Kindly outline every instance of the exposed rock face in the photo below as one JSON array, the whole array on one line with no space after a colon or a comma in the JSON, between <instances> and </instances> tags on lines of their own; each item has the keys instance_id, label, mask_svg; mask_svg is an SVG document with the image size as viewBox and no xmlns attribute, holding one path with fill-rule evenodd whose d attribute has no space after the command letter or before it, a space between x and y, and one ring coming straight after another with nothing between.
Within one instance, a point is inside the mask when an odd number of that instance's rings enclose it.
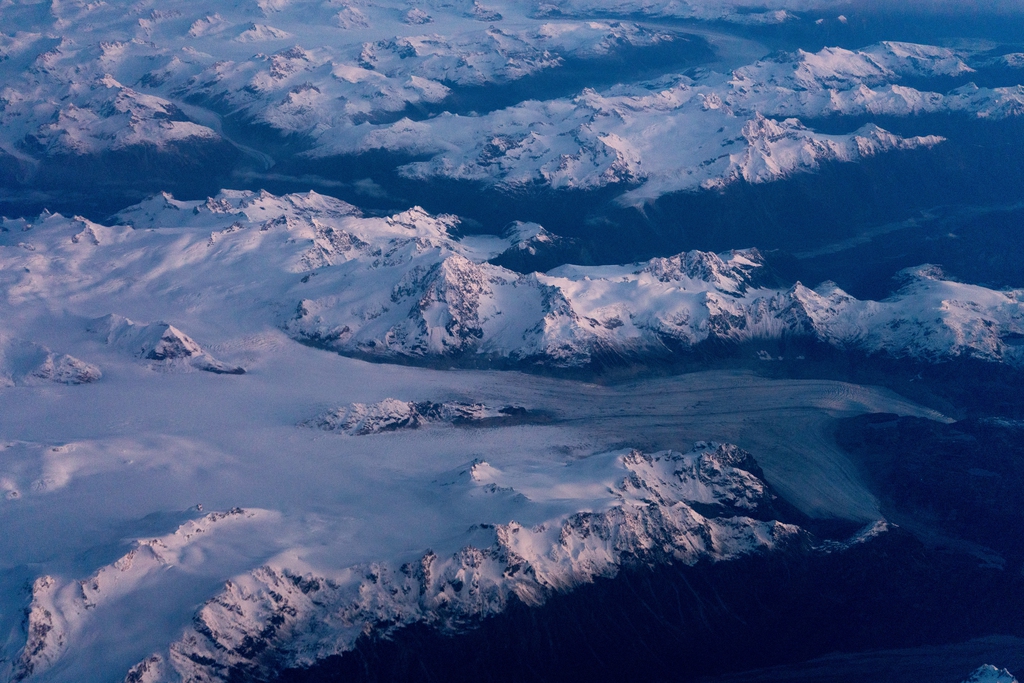
<instances>
[{"instance_id":1,"label":"exposed rock face","mask_svg":"<svg viewBox=\"0 0 1024 683\"><path fill-rule=\"evenodd\" d=\"M365 435L405 429L416 429L432 423L442 423L456 425L498 425L504 422L519 421L530 413L520 406L506 406L499 408L492 408L480 403L472 404L460 402L409 402L392 399L386 399L373 404L355 404L329 411L313 419L303 422L303 426L352 435Z\"/></svg>"},{"instance_id":2,"label":"exposed rock face","mask_svg":"<svg viewBox=\"0 0 1024 683\"><path fill-rule=\"evenodd\" d=\"M14 668L13 681L20 681L29 677L38 670L48 667L57 659L66 643L63 620L50 603L57 584L56 580L49 575L34 580L32 587L32 603L26 614L26 623L27 641Z\"/></svg>"}]
</instances>

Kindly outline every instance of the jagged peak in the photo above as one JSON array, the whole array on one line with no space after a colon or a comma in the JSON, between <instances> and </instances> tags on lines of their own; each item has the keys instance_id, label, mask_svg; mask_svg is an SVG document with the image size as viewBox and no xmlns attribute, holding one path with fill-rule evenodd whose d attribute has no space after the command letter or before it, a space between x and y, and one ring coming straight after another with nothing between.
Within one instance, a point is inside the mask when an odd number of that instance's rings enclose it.
<instances>
[{"instance_id":1,"label":"jagged peak","mask_svg":"<svg viewBox=\"0 0 1024 683\"><path fill-rule=\"evenodd\" d=\"M964 683L1017 683L1017 678L1006 669L1002 669L995 666L986 664L978 668Z\"/></svg>"},{"instance_id":2,"label":"jagged peak","mask_svg":"<svg viewBox=\"0 0 1024 683\"><path fill-rule=\"evenodd\" d=\"M162 321L148 324L138 323L117 314L109 314L89 322L87 330L103 335L107 344L131 354L137 358L169 368L185 366L218 374L245 374L244 368L225 364L214 358L189 336L171 324Z\"/></svg>"}]
</instances>

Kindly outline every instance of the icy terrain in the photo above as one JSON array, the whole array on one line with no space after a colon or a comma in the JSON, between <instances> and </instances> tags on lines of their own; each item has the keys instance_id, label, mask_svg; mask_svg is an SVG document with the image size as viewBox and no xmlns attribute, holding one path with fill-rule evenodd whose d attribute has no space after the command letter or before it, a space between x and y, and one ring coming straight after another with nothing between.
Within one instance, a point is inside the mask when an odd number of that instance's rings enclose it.
<instances>
[{"instance_id":1,"label":"icy terrain","mask_svg":"<svg viewBox=\"0 0 1024 683\"><path fill-rule=\"evenodd\" d=\"M801 337L847 351L932 362L963 357L1018 366L1023 362L1024 308L1019 291L996 291L944 279L939 268L924 266L901 273L903 287L885 301L858 301L832 284L775 287L756 249L717 254L694 252L624 266L563 266L546 273L520 274L487 262L523 245L518 230L506 237L453 237L456 216L431 216L417 208L386 218L363 217L352 205L313 193L276 197L265 193L227 192L203 202L182 202L160 195L117 216L127 224L106 226L50 213L33 220L7 220L0 224L0 280L16 312L39 300L83 319L82 326L112 346L144 360L221 372L243 372L214 358L189 337L193 323L203 331L231 314L285 329L295 339L345 354L384 360L585 368L612 359L640 362L666 357L710 341L740 344ZM120 316L162 318L168 322L142 326ZM191 323L178 322L185 310Z\"/></svg>"},{"instance_id":2,"label":"icy terrain","mask_svg":"<svg viewBox=\"0 0 1024 683\"><path fill-rule=\"evenodd\" d=\"M881 410L930 414L879 392L828 382L768 382L747 376L709 375L610 389L511 374L498 383L493 373L448 373L368 365L304 347L269 329L254 335L234 328L221 345L251 369L245 376L158 372L83 336L76 341L108 371L94 385L5 389L4 504L4 625L8 674L52 681L117 680L144 659L160 680L174 680L175 666L216 681L220 664L254 671L342 650L360 628L384 628L421 619L440 624L497 611L513 593L541 600L546 592L595 575L611 575L622 562L728 557L770 547L798 530L742 517L769 499L751 461L730 448L703 444L689 454L659 452L703 433L740 442L757 451L768 478L807 511L871 521L878 514L854 471L824 437L830 416ZM339 401L373 403L395 393L421 401L477 396L491 405L508 401L556 412L564 424L504 427L482 456L478 430L433 429L345 438L296 425ZM704 507L700 516L674 505L670 525L644 523L647 536L637 536L634 525L674 499L739 509L741 516L718 519ZM585 524L607 528L609 546L562 546L555 531ZM646 456L616 449L623 434L642 432ZM244 637L262 633L269 660L247 657ZM212 649L222 654L206 669L183 657ZM347 620L316 627L318 602ZM293 649L292 636L301 633L309 648ZM510 572L512 552L522 559L520 572ZM301 659L274 659L282 647ZM43 423L29 418L42 411L52 417ZM433 566L430 576L406 572Z\"/></svg>"},{"instance_id":3,"label":"icy terrain","mask_svg":"<svg viewBox=\"0 0 1024 683\"><path fill-rule=\"evenodd\" d=\"M1017 683L1017 679L1007 670L998 668L992 665L984 665L972 674L970 678L965 681L965 683Z\"/></svg>"},{"instance_id":4,"label":"icy terrain","mask_svg":"<svg viewBox=\"0 0 1024 683\"><path fill-rule=\"evenodd\" d=\"M823 380L772 380L739 370L655 377L651 369L720 353L770 369L780 348L825 350L844 360L901 360L916 368L972 365L1007 372L1024 368L1024 289L999 290L957 281L927 263L900 271L898 290L885 300L857 299L830 282L783 282L752 244L721 253L692 251L612 266L565 264L575 240L557 235L559 226L516 221L488 236L455 215L429 213L367 179L352 181L392 208L371 212L323 194L228 190L199 201L159 193L102 221L51 212L0 221L0 681L169 683L259 680L351 650L360 636L385 637L417 624L455 635L518 604L537 606L579 586L643 567L728 563L784 551L833 558L893 535L862 471L834 442L836 419L880 411L949 422L946 416L882 389ZM772 182L885 155L928 155L949 142L926 128L940 117L966 125L1024 115L1022 86L970 82L977 69L1021 67L1021 53L966 42L940 46L891 42L776 53L691 20L755 28L814 21L809 12L836 10L832 0L645 0L641 2L466 0L247 0L231 3L0 0L0 199L94 181L97 197L144 178L138 168L245 182L379 158L395 184L492 189L516 197L562 190L611 194L620 206L644 207L666 194ZM824 540L809 531L824 520L860 530ZM611 366L640 378L605 385L586 382ZM1010 673L986 665L970 680L1014 683ZM895 134L872 120L919 123L922 130ZM614 71L621 56L650 68Z\"/></svg>"},{"instance_id":5,"label":"icy terrain","mask_svg":"<svg viewBox=\"0 0 1024 683\"><path fill-rule=\"evenodd\" d=\"M815 540L774 513L775 491L806 514L860 521L868 538L886 528L858 473L831 441L828 424L837 416L880 411L943 418L883 391L824 381L772 381L734 373L706 373L606 387L507 372L433 370L365 363L314 347L388 359L532 358L543 365L585 364L598 349L634 354L639 363L673 339L685 347L711 335L736 340L800 332L834 345L931 360L965 354L993 362L1018 362L1005 338L1021 333L1017 294L944 281L930 268L909 273L907 287L889 302L859 302L830 287L772 289L757 252L691 253L645 263L519 275L486 261L544 236L539 226L517 225L504 237L452 237L459 219L413 210L390 217L365 217L348 204L311 193L286 197L229 191L203 202L181 202L162 195L124 211L111 226L49 213L33 220L4 220L0 234L0 317L4 322L7 386L0 394L3 434L1 576L4 677L11 680L224 680L232 671L261 676L348 649L361 632L382 633L418 621L456 632L518 600L535 605L551 594L640 563L719 561Z\"/></svg>"},{"instance_id":6,"label":"icy terrain","mask_svg":"<svg viewBox=\"0 0 1024 683\"><path fill-rule=\"evenodd\" d=\"M967 120L1017 117L1024 109L1024 92L1018 84L979 88L968 80L975 66L992 63L992 54L888 41L856 50L832 48L767 56L737 68L716 42L672 25L614 18L618 15L719 19L748 23L797 21L791 11L829 8L829 2L770 3L760 15L752 3L469 2L329 1L247 2L203 7L184 2L23 4L6 0L0 44L0 176L9 187L59 181L65 159L108 174L107 155L132 165L158 159L188 166L198 159L223 160L232 146L258 176L282 160L309 169L322 159L384 150L408 161L410 154L430 157L402 166L407 179L467 179L508 190L622 187L622 203L638 205L667 193L777 180L833 162L853 162L885 152L935 146L942 138L927 134L905 138L852 121L842 134L819 133L800 119L955 114ZM602 61L631 50L653 55L674 47L710 67L684 76L678 63L668 63L653 81L623 74L625 85L588 87L587 79L566 82L557 93L539 86L508 102L497 96L466 109L466 94L575 68L600 72ZM942 78L965 81L948 93L940 84Z\"/></svg>"}]
</instances>

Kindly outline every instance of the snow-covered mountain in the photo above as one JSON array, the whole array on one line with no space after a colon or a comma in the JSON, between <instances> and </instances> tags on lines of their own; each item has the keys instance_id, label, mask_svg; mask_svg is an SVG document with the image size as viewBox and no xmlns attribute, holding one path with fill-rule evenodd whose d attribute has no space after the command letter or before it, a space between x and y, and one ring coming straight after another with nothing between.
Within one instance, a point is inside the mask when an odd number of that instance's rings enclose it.
<instances>
[{"instance_id":1,"label":"snow-covered mountain","mask_svg":"<svg viewBox=\"0 0 1024 683\"><path fill-rule=\"evenodd\" d=\"M207 323L226 310L243 310L256 319L280 326L296 339L341 353L389 361L444 359L477 365L491 363L581 368L613 357L641 363L713 341L742 345L794 337L815 340L840 349L931 362L963 357L1019 365L1023 362L1024 308L1019 291L996 291L945 279L940 269L928 265L902 272L903 287L887 301L859 301L828 282L812 289L800 284L777 289L756 249L717 254L696 251L629 265L592 267L564 266L545 273L520 274L487 262L523 241L516 230L507 237L452 237L458 218L412 210L387 218L361 217L351 205L315 194L281 196L227 191L204 202L181 202L162 195L121 213L118 218L135 226L105 226L49 214L36 221L6 221L0 234L2 281L13 295L7 307L40 297L89 318L140 311L170 319L185 307ZM238 371L218 363L168 325L142 327L116 317L107 321L107 339L151 360L170 333L184 354L215 371Z\"/></svg>"},{"instance_id":2,"label":"snow-covered mountain","mask_svg":"<svg viewBox=\"0 0 1024 683\"><path fill-rule=\"evenodd\" d=\"M537 606L553 593L616 574L622 567L673 562L724 561L751 554L815 542L804 530L774 520L773 495L751 455L730 445L699 442L688 453L633 451L600 455L568 477L585 496L576 503L583 509L529 526L513 521L480 524L473 533L476 542L446 556L431 551L401 564L385 559L323 573L297 565L268 564L228 582L223 592L201 607L191 627L169 648L147 657L128 672L125 681L222 681L242 677L265 681L284 667L306 665L350 649L361 634L385 635L418 621L448 632L458 632L506 608L514 600ZM15 665L12 681L43 673L56 662L90 611L143 583L151 572L166 571L182 562L191 542L222 527L257 523L267 511L234 509L188 522L169 535L139 542L130 552L83 580L64 582L48 575L35 580L28 616L29 637ZM530 504L516 477L477 459L438 484L451 496L482 496L506 501L514 507ZM887 529L877 522L849 542L862 543ZM822 544L818 552L838 552L846 545Z\"/></svg>"},{"instance_id":3,"label":"snow-covered mountain","mask_svg":"<svg viewBox=\"0 0 1024 683\"><path fill-rule=\"evenodd\" d=\"M880 551L889 559L916 541L883 518L884 505L861 464L835 437L837 420L873 412L952 422L886 389L823 379L772 379L747 367L670 375L667 361L738 355L763 370L797 368L806 354L910 360L915 369L964 358L994 375L1024 370L1024 289L997 290L953 280L928 263L899 272L899 289L885 301L858 300L831 283L783 282L752 244L719 253L693 251L616 265L571 265L591 244L558 235L560 225L513 200L581 198L580 224L600 226L588 207L607 198L639 208L666 194L770 182L891 153L924 157L948 142L927 128L940 118L971 127L1024 115L1020 46L965 41L938 46L898 42L773 53L757 37L846 20L837 0L244 0L199 4L176 0L0 0L0 203L38 207L65 194L72 211L0 219L0 683L216 683L267 679L414 626L453 636L522 605L538 607L584 585L651 568L710 573L796 561L853 566ZM511 220L500 234L478 234L477 215L434 214L412 204L435 187L507 191ZM340 188L374 194L373 212L322 194L231 190L185 202L163 192L97 222L100 208L180 177L182 184ZM1016 683L1009 672L985 665L970 682ZM1011 566L996 551L968 549L990 565ZM981 486L997 473L975 468Z\"/></svg>"},{"instance_id":4,"label":"snow-covered mountain","mask_svg":"<svg viewBox=\"0 0 1024 683\"><path fill-rule=\"evenodd\" d=\"M813 171L826 162L853 162L885 152L935 146L943 138L934 136L903 138L870 124L844 136L815 133L795 119L772 120L756 113L749 119L737 116L713 97L707 98L685 85L669 85L666 89L605 96L589 91L572 100L524 103L513 110L472 118L445 115L425 122L401 122L368 138L362 149L379 147L393 151L437 152L430 161L411 163L401 168L406 177L421 179L440 177L479 182L512 191L542 186L558 189L592 189L621 184L626 190L641 185L621 200L632 204L672 192L718 188L734 182L762 183L783 179L795 173ZM401 140L416 140L412 149L403 148Z\"/></svg>"},{"instance_id":5,"label":"snow-covered mountain","mask_svg":"<svg viewBox=\"0 0 1024 683\"><path fill-rule=\"evenodd\" d=\"M591 189L620 183L628 191L619 201L636 204L673 192L720 187L738 181L761 184L815 169L825 162L854 161L884 152L937 145L941 137L926 136L904 139L870 124L845 135L824 135L805 127L798 118L900 116L955 112L989 120L1024 114L1024 90L1021 86L991 89L969 84L945 94L922 91L900 84L900 79L958 76L972 72L959 53L946 48L888 42L857 51L835 48L775 56L725 75L710 73L697 80L678 76L597 92L590 89L573 98L527 102L477 118L448 114L421 122L403 121L372 131L354 150L381 149L433 155L429 161L411 163L402 169L411 178L441 177L475 181L508 189L527 189L539 185L560 189ZM329 145L315 153L331 154Z\"/></svg>"},{"instance_id":6,"label":"snow-covered mountain","mask_svg":"<svg viewBox=\"0 0 1024 683\"><path fill-rule=\"evenodd\" d=\"M96 381L102 377L102 373L96 366L66 354L56 354L44 345L9 337L0 332L0 387L45 382L53 382L67 384L81 384Z\"/></svg>"},{"instance_id":7,"label":"snow-covered mountain","mask_svg":"<svg viewBox=\"0 0 1024 683\"><path fill-rule=\"evenodd\" d=\"M513 250L539 249L558 240L536 224L511 225L504 236L460 236L459 218L416 210L371 218L345 202L313 193L286 195L232 191L198 202L159 195L121 212L110 226L47 212L35 219L4 219L0 227L0 310L5 386L1 388L0 503L10 533L0 538L0 678L65 683L90 675L133 681L227 680L230 671L262 676L349 649L361 632L385 634L417 622L456 632L518 600L536 605L554 593L630 567L662 562L722 561L788 547L841 553L844 543L820 543L779 516L762 470L738 447L704 443L680 454L676 424L711 399L708 438L751 440L768 454L764 465L799 510L873 524L855 543L883 532L875 503L834 450L800 444L802 425L782 451L750 437L750 421L765 418L764 402L808 403L800 418L882 410L933 415L885 393L830 383L793 384L798 397L740 376L738 388L666 395L671 431L647 454L623 448L623 437L656 435L621 412L631 401L575 381L492 372L447 372L358 362L311 346L379 360L440 366L534 363L546 367L580 367L614 355L641 362L712 339L734 343L797 334L842 347L936 360L962 355L1015 364L1022 319L1017 294L946 281L933 269L914 270L901 294L885 302L859 302L832 288L777 287L756 250L686 254L622 266L562 266L547 273L520 274L489 262ZM792 457L810 458L819 477L793 479ZM721 430L723 404L743 426ZM53 526L73 517L82 524L55 535ZM480 430L502 430L502 439L490 439Z\"/></svg>"},{"instance_id":8,"label":"snow-covered mountain","mask_svg":"<svg viewBox=\"0 0 1024 683\"><path fill-rule=\"evenodd\" d=\"M280 154L299 164L376 150L431 158L402 168L409 179L454 178L507 188L592 188L621 184L627 203L638 204L666 193L721 186L736 181L769 182L834 161L854 161L883 152L937 144L940 138L926 134L905 139L870 126L852 125L842 136L819 133L799 121L828 116L907 116L937 112L992 119L1024 113L1022 86L980 88L969 83L948 93L920 90L903 83L907 78L970 77L975 52L889 41L857 50L831 48L769 57L726 73L706 72L690 80L669 65L660 79L593 90L586 82L509 107L500 98L480 111L460 111L459 91L500 85L606 57L624 49L640 50L701 40L677 28L591 16L644 14L751 22L788 20L791 10L810 9L815 3L766 3L761 14L748 2L498 3L488 7L475 2L330 1L248 2L201 7L193 3L144 1L133 3L60 3L50 8L7 3L0 41L0 156L8 184L30 183L40 164L59 176L59 160L71 157L99 169L102 154L118 151L133 159L221 159L233 136L240 136L242 154L269 168ZM287 139L292 147L283 151L274 139Z\"/></svg>"},{"instance_id":9,"label":"snow-covered mountain","mask_svg":"<svg viewBox=\"0 0 1024 683\"><path fill-rule=\"evenodd\" d=\"M19 380L0 391L4 433L0 445L0 510L11 533L0 536L0 680L60 683L85 680L220 681L235 675L266 675L349 649L361 633L385 634L417 622L455 633L519 600L536 605L555 593L633 567L668 562L720 562L779 549L842 553L844 543L821 543L780 517L765 475L747 452L719 443L700 443L687 453L652 447L645 453L612 445L641 430L623 426L621 409L639 396L577 399L588 385L512 373L498 382L492 372L450 373L362 363L310 348L285 336L316 320L296 312L315 305L335 316L360 308L365 337L404 328L408 345L381 348L380 359L411 357L425 363L449 353L478 354L476 344L524 343L519 328L477 335L473 324L498 303L517 313L516 324L537 325L531 317L549 309L577 326L551 327L550 339L582 355L545 355L550 363L581 360L600 343L640 333L625 311L660 311L665 301L736 301L740 306L780 292L767 289L757 252L693 253L643 264L520 275L487 262L514 247L547 239L540 226L514 225L504 237L453 237L459 220L415 210L388 217L366 217L349 204L312 193L279 197L263 193L227 192L206 201L181 202L163 194L119 214L123 223L108 226L55 214L3 222L0 231L0 320L10 338L35 339L33 362L9 364L30 369L58 357L41 344L73 353L90 381L75 386ZM664 394L672 412L665 448L679 442L678 411L694 416L710 398L709 431L722 433L722 405L737 416L744 436L769 402L805 405L801 418L877 410L932 414L884 393L831 383L760 386L741 376L738 387ZM871 524L856 544L885 531L871 497L822 443L799 444L803 423L781 457L768 447L764 469L807 511ZM825 479L798 482L773 457L790 458L806 452ZM602 295L613 301L621 324L590 322ZM412 312L427 325L426 332L403 321ZM434 423L439 427L411 432L396 427ZM576 411L563 421L530 417ZM503 430L499 439L479 430Z\"/></svg>"},{"instance_id":10,"label":"snow-covered mountain","mask_svg":"<svg viewBox=\"0 0 1024 683\"><path fill-rule=\"evenodd\" d=\"M1017 683L1017 679L1006 669L1001 669L992 665L983 665L972 674L964 683Z\"/></svg>"},{"instance_id":11,"label":"snow-covered mountain","mask_svg":"<svg viewBox=\"0 0 1024 683\"><path fill-rule=\"evenodd\" d=\"M621 22L541 21L526 18L528 8L513 3L499 13L474 2L436 3L418 7L399 1L340 3L331 1L249 2L202 7L178 0L169 3L148 1L133 3L61 3L47 9L6 2L0 44L0 152L28 163L46 157L166 146L185 141L200 146L221 140L220 115L272 127L283 132L319 136L332 129L349 130L359 121L446 99L450 86L500 83L559 66L565 58L599 57L622 45L646 46L674 39L668 34Z\"/></svg>"},{"instance_id":12,"label":"snow-covered mountain","mask_svg":"<svg viewBox=\"0 0 1024 683\"><path fill-rule=\"evenodd\" d=\"M884 534L870 496L819 441L801 443L809 415L822 425L833 416L880 409L921 416L932 414L883 392L830 382L768 382L749 377L682 378L621 393L581 383L494 372L443 372L362 363L299 345L271 329L252 333L246 313L220 317L221 334L206 331L219 353L251 357L250 371L241 376L155 372L91 332L76 334L77 316L52 318L38 306L34 323L4 315L5 326L64 336L69 349L104 366L103 379L86 385L27 385L0 389L4 436L0 444L0 510L9 533L0 536L0 681L224 681L237 674L266 674L348 649L361 633L386 634L413 622L457 632L521 599L534 603L622 569L669 562L720 562L777 550L840 554L848 544L817 541L782 517L766 472L809 512L826 501L828 513L869 526L853 544ZM683 451L608 449L625 435L653 437L659 426L632 427L620 409L646 400L664 396L666 443L680 443L680 421L699 416L694 431L743 435L766 418L772 421L771 444L780 441L778 406L797 407L800 418L783 450L760 442L761 465L739 447L703 442ZM348 437L298 425L324 409L329 430L355 416L388 418L411 404L445 419L469 415L476 429L379 430ZM491 419L495 406L526 406L567 418L538 424ZM806 455L825 478L786 475L793 453ZM723 430L722 410L736 416L737 431Z\"/></svg>"},{"instance_id":13,"label":"snow-covered mountain","mask_svg":"<svg viewBox=\"0 0 1024 683\"><path fill-rule=\"evenodd\" d=\"M88 330L104 336L107 344L125 351L140 359L157 363L166 368L187 366L219 374L244 374L244 368L229 366L215 359L206 352L191 338L173 326L166 323L139 324L118 315L112 314L91 322Z\"/></svg>"}]
</instances>

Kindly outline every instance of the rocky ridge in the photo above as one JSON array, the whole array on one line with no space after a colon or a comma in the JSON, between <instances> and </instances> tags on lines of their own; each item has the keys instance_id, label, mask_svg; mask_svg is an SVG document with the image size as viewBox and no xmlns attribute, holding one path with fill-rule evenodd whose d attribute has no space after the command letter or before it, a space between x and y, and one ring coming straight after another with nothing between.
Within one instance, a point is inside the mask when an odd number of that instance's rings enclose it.
<instances>
[{"instance_id":1,"label":"rocky ridge","mask_svg":"<svg viewBox=\"0 0 1024 683\"><path fill-rule=\"evenodd\" d=\"M276 197L267 193L227 192L203 202L182 202L161 195L118 215L137 229L44 214L38 221L4 221L0 252L4 284L13 294L12 305L31 296L63 297L78 314L91 318L102 312L109 287L118 287L126 301L151 301L154 292L172 290L190 305L192 325L215 318L224 306L237 307L311 345L376 360L582 368L623 361L641 363L670 357L710 342L740 345L802 338L842 350L929 362L966 358L1018 366L1023 360L1024 315L1020 292L992 290L947 279L937 267L926 265L901 272L902 289L884 301L860 301L830 283L779 287L756 249L717 254L696 251L623 266L563 266L545 273L520 274L488 262L513 247L518 237L456 237L458 218L415 209L385 218L364 218L350 205L314 193ZM118 328L154 337L142 355L154 352L169 327L142 328L124 323ZM183 353L193 348L182 336L171 333ZM156 315L180 315L170 308Z\"/></svg>"},{"instance_id":2,"label":"rocky ridge","mask_svg":"<svg viewBox=\"0 0 1024 683\"><path fill-rule=\"evenodd\" d=\"M272 168L281 154L300 165L375 150L430 158L402 167L406 178L468 180L508 190L621 187L627 204L639 205L667 193L720 187L733 182L771 182L833 162L852 162L883 152L936 145L941 138L929 134L902 138L872 126L829 136L807 127L800 119L954 113L987 120L1014 117L1024 111L1022 86L978 87L969 82L947 93L920 89L920 80L966 77L992 54L889 41L855 50L834 47L770 56L728 73L701 72L690 78L669 67L661 79L594 90L581 85L564 94L478 112L458 111L459 89L494 87L630 50L685 43L693 37L628 21L592 17L596 14L652 14L759 23L788 22L794 10L749 3L501 3L492 8L471 2L428 3L414 8L393 0L341 4L324 0L200 8L177 0L157 7L147 0L125 13L120 5L61 4L48 13L23 13L0 36L0 159L6 185L31 184L36 173L60 175L61 159L100 169L111 152L135 163L153 156L182 164L226 158L233 141L223 130L242 126L253 138L233 151ZM292 152L260 147L266 130L286 136L297 145Z\"/></svg>"},{"instance_id":3,"label":"rocky ridge","mask_svg":"<svg viewBox=\"0 0 1024 683\"><path fill-rule=\"evenodd\" d=\"M414 402L402 401L390 398L373 404L357 403L331 410L300 424L304 426L356 436L373 434L398 430L415 429L434 423L468 426L475 424L493 426L528 415L528 410L518 406L507 406L492 408L480 403L450 402L437 403L428 401Z\"/></svg>"},{"instance_id":4,"label":"rocky ridge","mask_svg":"<svg viewBox=\"0 0 1024 683\"><path fill-rule=\"evenodd\" d=\"M813 546L813 538L799 528L773 519L772 495L751 456L733 446L699 442L689 453L665 452L650 454L632 451L613 459L617 478L609 488L609 505L605 510L583 511L530 527L513 522L481 525L478 533L491 539L490 545L470 544L448 557L430 551L407 563L375 562L325 574L301 567L265 566L229 582L223 592L200 609L191 628L165 652L156 653L133 668L125 681L222 681L241 676L251 680L266 680L285 667L303 666L349 649L362 634L380 638L416 622L455 634L506 608L512 600L538 606L553 592L566 591L600 577L614 576L622 567L676 562L721 561L803 544ZM477 464L469 485L482 486L488 481L487 468ZM824 552L842 551L840 546L821 547ZM851 542L866 542L870 534Z\"/></svg>"}]
</instances>

